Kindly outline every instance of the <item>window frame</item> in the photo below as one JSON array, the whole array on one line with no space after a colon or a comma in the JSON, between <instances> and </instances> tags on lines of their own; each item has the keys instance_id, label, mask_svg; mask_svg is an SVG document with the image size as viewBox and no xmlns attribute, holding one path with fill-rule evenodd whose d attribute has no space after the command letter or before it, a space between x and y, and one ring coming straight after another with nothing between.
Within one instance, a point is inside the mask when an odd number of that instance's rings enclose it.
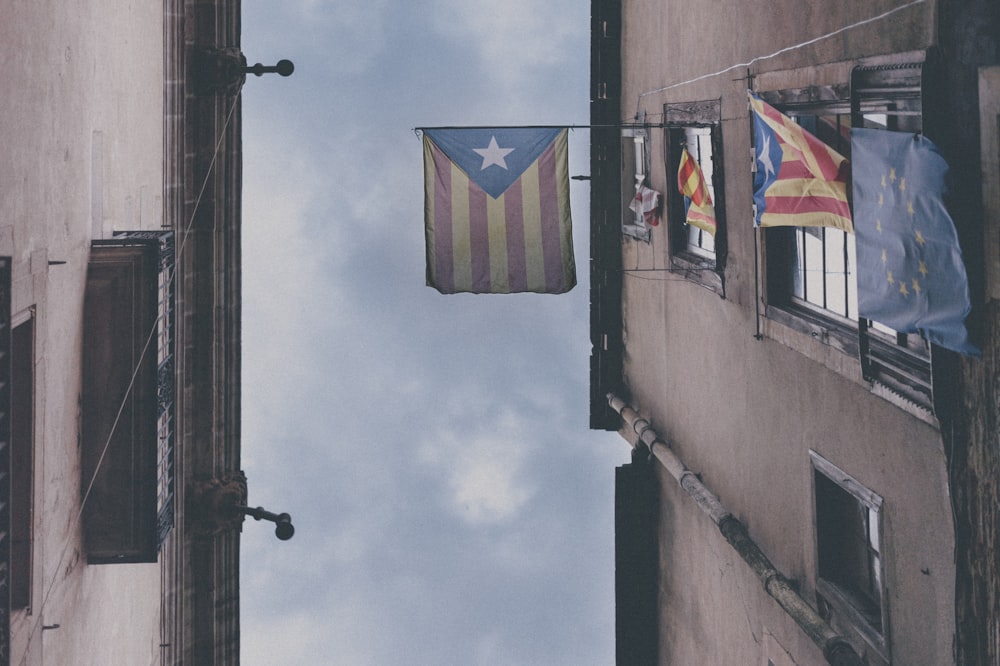
<instances>
[{"instance_id":1,"label":"window frame","mask_svg":"<svg viewBox=\"0 0 1000 666\"><path fill-rule=\"evenodd\" d=\"M158 551L174 524L174 298L173 273L175 264L173 231L136 231L116 233L112 239L92 241L85 305L83 369L85 389L83 397L81 435L81 493L90 492L82 509L84 546L89 564L156 562ZM113 417L121 405L129 384L131 388L121 414ZM107 429L112 422L117 423L109 441ZM126 364L113 372L107 369L116 364Z\"/></svg>"},{"instance_id":2,"label":"window frame","mask_svg":"<svg viewBox=\"0 0 1000 666\"><path fill-rule=\"evenodd\" d=\"M650 171L650 158L649 151L650 137L648 127L631 127L621 129L621 157L622 171L621 194L622 210L621 214L622 224L622 233L637 240L650 243L652 230L645 222L641 213L632 211L629 207L635 197L640 185L649 186L648 179Z\"/></svg>"},{"instance_id":3,"label":"window frame","mask_svg":"<svg viewBox=\"0 0 1000 666\"><path fill-rule=\"evenodd\" d=\"M10 411L11 401L11 358L12 292L12 270L13 262L11 256L0 256L0 449L9 450L11 437ZM10 491L9 477L10 467L10 457L5 455L0 455L0 590L9 590L10 584L11 544L10 536L11 514L9 505ZM0 654L10 654L11 633L10 626L11 607L9 594L0 594Z\"/></svg>"},{"instance_id":4,"label":"window frame","mask_svg":"<svg viewBox=\"0 0 1000 666\"><path fill-rule=\"evenodd\" d=\"M664 104L664 161L667 185L665 197L665 216L669 236L670 270L725 297L725 263L727 255L727 239L725 219L724 162L721 116L721 99ZM687 131L693 129L709 130L712 162L711 179L717 227L712 254L691 250L689 243L689 231L684 210L684 197L677 187L679 162Z\"/></svg>"},{"instance_id":5,"label":"window frame","mask_svg":"<svg viewBox=\"0 0 1000 666\"><path fill-rule=\"evenodd\" d=\"M23 610L30 613L32 604L34 544L34 508L35 400L37 379L35 373L36 347L36 322L34 306L13 319L11 330L11 400L10 414L11 432L10 455L10 550L9 585L11 610Z\"/></svg>"},{"instance_id":6,"label":"window frame","mask_svg":"<svg viewBox=\"0 0 1000 666\"><path fill-rule=\"evenodd\" d=\"M763 230L762 255L764 298L764 317L804 334L826 345L859 359L862 378L876 391L925 420L933 422L934 404L930 346L918 335L895 334L864 318L850 318L795 297L791 271L785 258L796 252L794 233L801 233L801 227L771 227ZM799 88L771 90L757 93L766 101L788 115L850 114L851 126L862 126L866 114L884 110L894 116L921 116L921 110L890 110L893 104L921 104L923 96L923 63L918 60L877 66L860 66L852 68L849 84L816 85Z\"/></svg>"},{"instance_id":7,"label":"window frame","mask_svg":"<svg viewBox=\"0 0 1000 666\"><path fill-rule=\"evenodd\" d=\"M763 230L766 305L765 316L806 334L847 354L857 356L860 349L855 321L832 310L828 310L795 296L791 270L787 270L792 262L785 258L797 255L796 234L810 233L802 227L770 227ZM801 88L758 92L762 99L789 116L831 114L843 115L850 113L850 91L847 85L826 85ZM784 270L772 269L778 262Z\"/></svg>"},{"instance_id":8,"label":"window frame","mask_svg":"<svg viewBox=\"0 0 1000 666\"><path fill-rule=\"evenodd\" d=\"M884 525L885 502L883 498L813 450L809 454L812 472L814 536L817 605L821 615L837 629L870 646L881 660L888 664L890 658L890 632L886 556L887 552ZM833 531L842 534L847 531L844 527L839 530L821 525L820 492L817 480L819 476L863 511L865 518L863 527L866 539L867 573L875 578L878 586L877 610L879 626L874 626L868 616L872 613L861 608L858 599L864 595L851 590L842 583L824 576L823 532ZM878 570L873 573L871 569L872 538L877 542L876 553ZM878 518L878 524L873 538L870 523L872 513ZM826 564L836 553L829 553Z\"/></svg>"},{"instance_id":9,"label":"window frame","mask_svg":"<svg viewBox=\"0 0 1000 666\"><path fill-rule=\"evenodd\" d=\"M934 406L932 354L929 344L918 335L892 334L880 330L874 322L858 317L859 355L864 379L884 385L895 393L902 395L931 412ZM925 69L922 62L907 62L885 67L855 67L851 74L851 102L852 126L864 126L863 115L881 111L887 113L887 129L899 129L898 122L914 115L920 118L921 126L906 129L922 130ZM916 105L920 107L918 112L908 108ZM886 89L892 90L891 96L885 93ZM891 106L904 106L895 110Z\"/></svg>"}]
</instances>

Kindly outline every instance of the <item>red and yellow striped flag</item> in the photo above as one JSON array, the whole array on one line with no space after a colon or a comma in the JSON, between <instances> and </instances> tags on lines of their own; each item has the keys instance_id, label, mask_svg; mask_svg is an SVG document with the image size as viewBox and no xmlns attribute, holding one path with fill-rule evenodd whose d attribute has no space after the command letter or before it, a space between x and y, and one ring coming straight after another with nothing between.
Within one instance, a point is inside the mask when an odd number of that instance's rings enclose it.
<instances>
[{"instance_id":1,"label":"red and yellow striped flag","mask_svg":"<svg viewBox=\"0 0 1000 666\"><path fill-rule=\"evenodd\" d=\"M687 224L697 227L714 236L717 229L717 223L712 198L700 166L691 156L686 148L683 148L678 171L678 187L680 191L686 198L686 220Z\"/></svg>"},{"instance_id":2,"label":"red and yellow striped flag","mask_svg":"<svg viewBox=\"0 0 1000 666\"><path fill-rule=\"evenodd\" d=\"M510 293L519 292L564 293L576 285L569 198L567 130L563 128L517 128L477 129L426 129L423 134L425 177L425 227L427 284L444 293Z\"/></svg>"},{"instance_id":3,"label":"red and yellow striped flag","mask_svg":"<svg viewBox=\"0 0 1000 666\"><path fill-rule=\"evenodd\" d=\"M754 199L757 209L756 226L827 226L853 233L853 223L847 196L847 182L849 171L846 158L756 95L750 93L750 100L755 134L756 170L754 177Z\"/></svg>"}]
</instances>

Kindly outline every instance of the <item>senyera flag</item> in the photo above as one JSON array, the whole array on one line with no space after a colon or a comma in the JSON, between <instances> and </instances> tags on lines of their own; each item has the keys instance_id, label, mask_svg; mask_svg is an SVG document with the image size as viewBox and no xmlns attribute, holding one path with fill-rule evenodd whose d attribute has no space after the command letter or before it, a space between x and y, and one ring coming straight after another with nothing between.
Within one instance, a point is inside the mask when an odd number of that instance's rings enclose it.
<instances>
[{"instance_id":1,"label":"senyera flag","mask_svg":"<svg viewBox=\"0 0 1000 666\"><path fill-rule=\"evenodd\" d=\"M566 128L486 128L424 129L426 274L428 284L443 293L510 293L519 292L564 293L576 285L570 210Z\"/></svg>"},{"instance_id":2,"label":"senyera flag","mask_svg":"<svg viewBox=\"0 0 1000 666\"><path fill-rule=\"evenodd\" d=\"M686 218L686 223L699 228L714 236L717 229L717 225L712 198L700 166L694 159L686 148L683 148L678 169L678 190L685 196Z\"/></svg>"},{"instance_id":3,"label":"senyera flag","mask_svg":"<svg viewBox=\"0 0 1000 666\"><path fill-rule=\"evenodd\" d=\"M847 159L757 96L749 94L755 133L756 170L754 178L754 198L757 210L756 226L829 226L853 233L853 225L847 197L848 168Z\"/></svg>"}]
</instances>

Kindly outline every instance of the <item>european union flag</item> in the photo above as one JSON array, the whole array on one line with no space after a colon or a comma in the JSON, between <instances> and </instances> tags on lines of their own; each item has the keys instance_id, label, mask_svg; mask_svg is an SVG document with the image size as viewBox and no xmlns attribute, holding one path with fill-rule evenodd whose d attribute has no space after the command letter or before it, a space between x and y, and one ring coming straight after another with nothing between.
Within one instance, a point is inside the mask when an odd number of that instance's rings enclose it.
<instances>
[{"instance_id":1,"label":"european union flag","mask_svg":"<svg viewBox=\"0 0 1000 666\"><path fill-rule=\"evenodd\" d=\"M970 343L964 321L971 309L966 272L955 228L943 202L947 164L936 146L927 138L918 134L855 128L851 130L855 234L857 239L858 285L858 311L860 316L874 320L903 333L921 332L932 343L964 354L980 356L979 350Z\"/></svg>"}]
</instances>

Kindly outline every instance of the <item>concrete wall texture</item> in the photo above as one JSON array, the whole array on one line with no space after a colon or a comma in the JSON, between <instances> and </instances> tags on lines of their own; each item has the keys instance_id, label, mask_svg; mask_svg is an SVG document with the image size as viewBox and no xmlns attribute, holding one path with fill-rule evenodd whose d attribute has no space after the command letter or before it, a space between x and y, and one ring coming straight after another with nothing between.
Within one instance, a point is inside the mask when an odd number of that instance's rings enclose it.
<instances>
[{"instance_id":1,"label":"concrete wall texture","mask_svg":"<svg viewBox=\"0 0 1000 666\"><path fill-rule=\"evenodd\" d=\"M160 651L160 572L157 564L86 565L77 521L81 498L78 439L81 369L83 295L91 240L119 230L160 229L162 222L163 156L163 5L156 3L86 0L71 2L5 2L0 30L0 164L0 254L14 257L13 317L35 316L34 538L31 606L12 615L12 662L22 664L155 664Z\"/></svg>"}]
</instances>

